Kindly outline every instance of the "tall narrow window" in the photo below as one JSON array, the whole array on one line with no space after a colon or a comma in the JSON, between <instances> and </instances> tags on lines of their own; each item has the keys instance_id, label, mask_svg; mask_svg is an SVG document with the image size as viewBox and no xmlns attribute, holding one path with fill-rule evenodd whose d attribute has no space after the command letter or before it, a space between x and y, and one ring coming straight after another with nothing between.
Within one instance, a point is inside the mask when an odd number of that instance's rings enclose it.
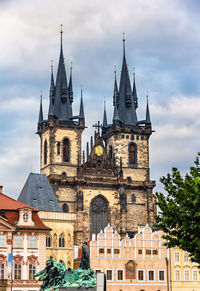
<instances>
[{"instance_id":1,"label":"tall narrow window","mask_svg":"<svg viewBox=\"0 0 200 291\"><path fill-rule=\"evenodd\" d=\"M129 146L129 164L133 165L136 164L136 156L137 152L136 145L135 143L130 143Z\"/></svg>"},{"instance_id":2,"label":"tall narrow window","mask_svg":"<svg viewBox=\"0 0 200 291\"><path fill-rule=\"evenodd\" d=\"M37 248L37 241L36 236L29 236L29 246L27 247L32 248Z\"/></svg>"},{"instance_id":3,"label":"tall narrow window","mask_svg":"<svg viewBox=\"0 0 200 291\"><path fill-rule=\"evenodd\" d=\"M66 137L63 141L63 161L65 162L69 162L69 139L67 138Z\"/></svg>"},{"instance_id":4,"label":"tall narrow window","mask_svg":"<svg viewBox=\"0 0 200 291\"><path fill-rule=\"evenodd\" d=\"M184 279L185 281L189 281L190 279L190 272L187 268L187 270L184 270Z\"/></svg>"},{"instance_id":5,"label":"tall narrow window","mask_svg":"<svg viewBox=\"0 0 200 291\"><path fill-rule=\"evenodd\" d=\"M51 247L51 236L49 233L46 237L46 247Z\"/></svg>"},{"instance_id":6,"label":"tall narrow window","mask_svg":"<svg viewBox=\"0 0 200 291\"><path fill-rule=\"evenodd\" d=\"M112 159L113 157L113 149L111 145L109 147L109 158Z\"/></svg>"},{"instance_id":7,"label":"tall narrow window","mask_svg":"<svg viewBox=\"0 0 200 291\"><path fill-rule=\"evenodd\" d=\"M176 281L180 281L180 271L181 270L177 269L175 271L175 279Z\"/></svg>"},{"instance_id":8,"label":"tall narrow window","mask_svg":"<svg viewBox=\"0 0 200 291\"><path fill-rule=\"evenodd\" d=\"M44 164L48 163L47 162L47 142L45 139L44 146Z\"/></svg>"},{"instance_id":9,"label":"tall narrow window","mask_svg":"<svg viewBox=\"0 0 200 291\"><path fill-rule=\"evenodd\" d=\"M193 281L198 281L198 270L193 270Z\"/></svg>"},{"instance_id":10,"label":"tall narrow window","mask_svg":"<svg viewBox=\"0 0 200 291\"><path fill-rule=\"evenodd\" d=\"M14 264L14 280L21 280L21 264Z\"/></svg>"},{"instance_id":11,"label":"tall narrow window","mask_svg":"<svg viewBox=\"0 0 200 291\"><path fill-rule=\"evenodd\" d=\"M29 280L35 280L34 274L36 273L36 264L29 264Z\"/></svg>"},{"instance_id":12,"label":"tall narrow window","mask_svg":"<svg viewBox=\"0 0 200 291\"><path fill-rule=\"evenodd\" d=\"M6 243L6 239L5 235L0 235L0 247L5 247L6 246L5 241Z\"/></svg>"},{"instance_id":13,"label":"tall narrow window","mask_svg":"<svg viewBox=\"0 0 200 291\"><path fill-rule=\"evenodd\" d=\"M0 263L0 279L4 279L4 263Z\"/></svg>"},{"instance_id":14,"label":"tall narrow window","mask_svg":"<svg viewBox=\"0 0 200 291\"><path fill-rule=\"evenodd\" d=\"M64 235L63 232L59 237L59 247L64 247L65 246L65 242Z\"/></svg>"},{"instance_id":15,"label":"tall narrow window","mask_svg":"<svg viewBox=\"0 0 200 291\"><path fill-rule=\"evenodd\" d=\"M16 248L22 248L23 246L23 237L21 236L16 235L15 237L14 235L14 243L13 247Z\"/></svg>"}]
</instances>

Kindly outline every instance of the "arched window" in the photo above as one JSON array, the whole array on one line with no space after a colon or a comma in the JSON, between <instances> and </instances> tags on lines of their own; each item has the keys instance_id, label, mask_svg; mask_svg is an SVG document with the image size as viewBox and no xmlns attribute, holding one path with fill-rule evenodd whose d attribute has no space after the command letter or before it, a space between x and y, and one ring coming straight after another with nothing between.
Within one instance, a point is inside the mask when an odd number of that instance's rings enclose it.
<instances>
[{"instance_id":1,"label":"arched window","mask_svg":"<svg viewBox=\"0 0 200 291\"><path fill-rule=\"evenodd\" d=\"M47 162L47 142L45 139L44 146L44 164L48 163Z\"/></svg>"},{"instance_id":2,"label":"arched window","mask_svg":"<svg viewBox=\"0 0 200 291\"><path fill-rule=\"evenodd\" d=\"M66 179L67 176L65 171L64 173L63 171L62 175L62 179Z\"/></svg>"},{"instance_id":3,"label":"arched window","mask_svg":"<svg viewBox=\"0 0 200 291\"><path fill-rule=\"evenodd\" d=\"M136 159L137 151L136 144L134 143L130 143L129 146L129 164L133 164L132 165L136 164Z\"/></svg>"},{"instance_id":4,"label":"arched window","mask_svg":"<svg viewBox=\"0 0 200 291\"><path fill-rule=\"evenodd\" d=\"M113 157L113 149L111 145L109 147L109 158L112 159Z\"/></svg>"},{"instance_id":5,"label":"arched window","mask_svg":"<svg viewBox=\"0 0 200 291\"><path fill-rule=\"evenodd\" d=\"M64 235L63 232L59 237L59 247L64 247L65 246L65 242Z\"/></svg>"},{"instance_id":6,"label":"arched window","mask_svg":"<svg viewBox=\"0 0 200 291\"><path fill-rule=\"evenodd\" d=\"M93 198L91 202L90 210L91 222L91 234L96 234L96 235L108 225L109 221L109 208L108 210L109 205L108 201L103 195L99 194L99 195Z\"/></svg>"},{"instance_id":7,"label":"arched window","mask_svg":"<svg viewBox=\"0 0 200 291\"><path fill-rule=\"evenodd\" d=\"M63 161L65 162L69 162L69 139L67 138L66 137L63 141Z\"/></svg>"},{"instance_id":8,"label":"arched window","mask_svg":"<svg viewBox=\"0 0 200 291\"><path fill-rule=\"evenodd\" d=\"M69 212L69 208L67 204L65 202L62 207L64 213L65 212Z\"/></svg>"},{"instance_id":9,"label":"arched window","mask_svg":"<svg viewBox=\"0 0 200 291\"><path fill-rule=\"evenodd\" d=\"M132 194L131 197L131 202L134 203L136 202L136 198L134 194Z\"/></svg>"},{"instance_id":10,"label":"arched window","mask_svg":"<svg viewBox=\"0 0 200 291\"><path fill-rule=\"evenodd\" d=\"M46 247L51 247L51 236L49 233L46 237Z\"/></svg>"}]
</instances>

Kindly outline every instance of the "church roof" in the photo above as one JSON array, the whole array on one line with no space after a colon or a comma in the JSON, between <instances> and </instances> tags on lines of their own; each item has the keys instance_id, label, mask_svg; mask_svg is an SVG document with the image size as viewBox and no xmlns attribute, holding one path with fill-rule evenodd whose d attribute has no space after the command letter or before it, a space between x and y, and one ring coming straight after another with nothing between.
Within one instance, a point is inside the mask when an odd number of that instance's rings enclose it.
<instances>
[{"instance_id":1,"label":"church roof","mask_svg":"<svg viewBox=\"0 0 200 291\"><path fill-rule=\"evenodd\" d=\"M18 201L25 203L30 206L37 208L42 211L61 212L62 212L62 210L59 205L57 198L49 182L47 177L43 174L31 173L30 174L18 198Z\"/></svg>"}]
</instances>

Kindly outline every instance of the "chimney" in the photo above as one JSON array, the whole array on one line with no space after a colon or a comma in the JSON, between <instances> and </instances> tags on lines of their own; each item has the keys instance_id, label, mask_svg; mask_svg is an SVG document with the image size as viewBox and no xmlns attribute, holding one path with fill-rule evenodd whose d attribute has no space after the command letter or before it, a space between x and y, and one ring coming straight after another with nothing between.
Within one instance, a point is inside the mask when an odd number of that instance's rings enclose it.
<instances>
[{"instance_id":1,"label":"chimney","mask_svg":"<svg viewBox=\"0 0 200 291\"><path fill-rule=\"evenodd\" d=\"M2 193L3 187L4 186L0 185L0 193Z\"/></svg>"}]
</instances>

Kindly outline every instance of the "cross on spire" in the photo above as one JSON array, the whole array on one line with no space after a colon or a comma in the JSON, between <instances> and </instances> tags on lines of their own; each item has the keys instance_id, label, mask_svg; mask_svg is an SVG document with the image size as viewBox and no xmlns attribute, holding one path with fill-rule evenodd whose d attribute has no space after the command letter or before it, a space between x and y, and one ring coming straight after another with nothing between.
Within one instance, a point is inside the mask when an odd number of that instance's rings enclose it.
<instances>
[{"instance_id":1,"label":"cross on spire","mask_svg":"<svg viewBox=\"0 0 200 291\"><path fill-rule=\"evenodd\" d=\"M102 125L100 125L100 121L97 122L97 123L92 126L96 129L97 129L98 133L100 132L100 128L102 128Z\"/></svg>"}]
</instances>

